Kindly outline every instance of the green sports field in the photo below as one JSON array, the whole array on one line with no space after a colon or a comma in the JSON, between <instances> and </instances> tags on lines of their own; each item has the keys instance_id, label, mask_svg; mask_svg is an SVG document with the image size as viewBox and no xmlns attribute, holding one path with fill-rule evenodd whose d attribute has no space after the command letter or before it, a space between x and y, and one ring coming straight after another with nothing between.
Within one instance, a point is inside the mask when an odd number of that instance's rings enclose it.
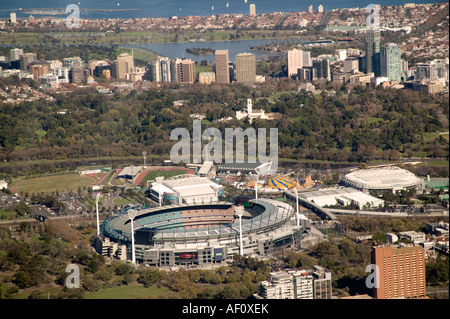
<instances>
[{"instance_id":1,"label":"green sports field","mask_svg":"<svg viewBox=\"0 0 450 319\"><path fill-rule=\"evenodd\" d=\"M22 192L24 193L28 192L30 194L35 193L35 194L43 192L44 193L61 192L76 191L80 188L87 187L91 186L96 180L94 178L84 175L80 175L76 173L71 174L66 174L51 176L42 177L18 181L10 188L12 192L18 193Z\"/></svg>"},{"instance_id":2,"label":"green sports field","mask_svg":"<svg viewBox=\"0 0 450 319\"><path fill-rule=\"evenodd\" d=\"M125 285L112 288L103 288L97 291L88 293L83 297L86 299L143 299L156 298L160 295L168 292L169 290L166 288L159 288L155 286L149 287L148 288L141 285Z\"/></svg>"}]
</instances>

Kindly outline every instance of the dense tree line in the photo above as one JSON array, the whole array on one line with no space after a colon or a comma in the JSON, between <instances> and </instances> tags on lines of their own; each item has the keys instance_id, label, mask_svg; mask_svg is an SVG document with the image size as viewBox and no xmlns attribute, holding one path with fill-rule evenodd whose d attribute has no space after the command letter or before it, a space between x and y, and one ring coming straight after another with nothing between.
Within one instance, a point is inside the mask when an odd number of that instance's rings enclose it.
<instances>
[{"instance_id":1,"label":"dense tree line","mask_svg":"<svg viewBox=\"0 0 450 319\"><path fill-rule=\"evenodd\" d=\"M448 130L448 99L441 96L432 96L412 91L339 86L322 84L322 93L316 95L304 91L296 92L297 84L286 78L252 87L244 85L218 85L181 87L176 85L140 91L133 90L128 94L116 93L110 96L98 94L88 90L65 94L57 94L52 102L41 100L16 104L0 103L0 161L20 162L46 159L64 160L93 157L114 157L139 156L144 149L154 156L167 156L174 141L170 141L170 133L174 128L183 127L192 132L192 119L188 116L193 113L205 113L210 125L224 131L224 127L277 127L279 134L279 156L285 158L325 160L339 162L366 162L376 159L396 160L400 156L412 156L418 153L425 153L432 157L448 157L448 142L441 136L431 140L425 138L427 134ZM275 120L256 120L251 124L247 121L218 122L214 120L234 115L236 111L245 108L247 98L254 98L254 108L260 108L268 112L279 112L283 117ZM186 100L185 106L177 107L172 103L177 100ZM289 93L278 95L273 94L281 91ZM2 78L0 85L8 85ZM60 110L67 110L67 114L61 114Z\"/></svg>"}]
</instances>

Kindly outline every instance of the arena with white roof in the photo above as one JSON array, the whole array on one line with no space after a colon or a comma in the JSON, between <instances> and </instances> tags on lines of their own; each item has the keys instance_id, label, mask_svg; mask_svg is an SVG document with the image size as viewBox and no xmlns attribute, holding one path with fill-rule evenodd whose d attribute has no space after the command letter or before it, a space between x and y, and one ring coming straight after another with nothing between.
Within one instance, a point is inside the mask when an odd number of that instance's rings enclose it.
<instances>
[{"instance_id":1,"label":"arena with white roof","mask_svg":"<svg viewBox=\"0 0 450 319\"><path fill-rule=\"evenodd\" d=\"M382 191L387 190L393 191L405 189L418 188L422 180L409 171L395 166L389 166L385 167L364 169L358 169L348 174L343 178L342 183L347 186L362 190L378 190Z\"/></svg>"}]
</instances>

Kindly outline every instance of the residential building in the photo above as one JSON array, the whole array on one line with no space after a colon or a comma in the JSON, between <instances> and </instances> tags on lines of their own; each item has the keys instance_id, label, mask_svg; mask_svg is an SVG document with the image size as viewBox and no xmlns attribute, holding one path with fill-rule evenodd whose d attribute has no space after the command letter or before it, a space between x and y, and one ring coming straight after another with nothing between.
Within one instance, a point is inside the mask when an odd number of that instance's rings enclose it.
<instances>
[{"instance_id":1,"label":"residential building","mask_svg":"<svg viewBox=\"0 0 450 319\"><path fill-rule=\"evenodd\" d=\"M323 13L323 5L319 5L318 7L318 11L319 13Z\"/></svg>"},{"instance_id":2,"label":"residential building","mask_svg":"<svg viewBox=\"0 0 450 319\"><path fill-rule=\"evenodd\" d=\"M300 270L302 271L292 272L293 279L293 283L294 299L314 299L313 277L310 273L305 270Z\"/></svg>"},{"instance_id":3,"label":"residential building","mask_svg":"<svg viewBox=\"0 0 450 319\"><path fill-rule=\"evenodd\" d=\"M287 54L288 58L288 77L289 77L298 73L298 69L301 69L303 66L303 50L295 49L291 49L293 50L288 50Z\"/></svg>"},{"instance_id":4,"label":"residential building","mask_svg":"<svg viewBox=\"0 0 450 319\"><path fill-rule=\"evenodd\" d=\"M378 278L375 276L377 284L374 288L374 298L379 299L404 298L420 298L426 296L425 265L425 256L424 249L419 246L406 247L388 246L374 246L372 249L372 264L376 264L378 271Z\"/></svg>"},{"instance_id":5,"label":"residential building","mask_svg":"<svg viewBox=\"0 0 450 319\"><path fill-rule=\"evenodd\" d=\"M289 272L282 271L270 273L268 280L260 283L260 289L259 296L265 299L331 299L332 295L331 277L331 273L320 266L314 266L314 268L310 270L289 271Z\"/></svg>"},{"instance_id":6,"label":"residential building","mask_svg":"<svg viewBox=\"0 0 450 319\"><path fill-rule=\"evenodd\" d=\"M213 82L215 82L215 73L213 72L200 72L199 75L199 83L202 84L209 84Z\"/></svg>"},{"instance_id":7,"label":"residential building","mask_svg":"<svg viewBox=\"0 0 450 319\"><path fill-rule=\"evenodd\" d=\"M314 286L314 299L331 299L332 293L331 272L327 270L323 267L316 265L313 269L312 273Z\"/></svg>"},{"instance_id":8,"label":"residential building","mask_svg":"<svg viewBox=\"0 0 450 319\"><path fill-rule=\"evenodd\" d=\"M256 68L255 55L248 53L241 53L236 55L235 61L236 65L236 81L239 83L252 83L256 81Z\"/></svg>"},{"instance_id":9,"label":"residential building","mask_svg":"<svg viewBox=\"0 0 450 319\"><path fill-rule=\"evenodd\" d=\"M154 58L154 60L150 63L149 70L149 75L150 81L155 82L161 82L161 57L158 56Z\"/></svg>"},{"instance_id":10,"label":"residential building","mask_svg":"<svg viewBox=\"0 0 450 319\"><path fill-rule=\"evenodd\" d=\"M33 79L36 81L38 81L39 76L46 74L48 74L50 71L49 64L45 62L46 61L40 62L35 61L29 64L30 73L33 74Z\"/></svg>"},{"instance_id":11,"label":"residential building","mask_svg":"<svg viewBox=\"0 0 450 319\"><path fill-rule=\"evenodd\" d=\"M195 61L188 59L181 59L177 65L177 82L182 83L194 83L195 81Z\"/></svg>"},{"instance_id":12,"label":"residential building","mask_svg":"<svg viewBox=\"0 0 450 319\"><path fill-rule=\"evenodd\" d=\"M11 12L10 15L10 22L14 24L17 22L16 12L15 14L15 12Z\"/></svg>"},{"instance_id":13,"label":"residential building","mask_svg":"<svg viewBox=\"0 0 450 319\"><path fill-rule=\"evenodd\" d=\"M401 53L400 46L394 43L388 43L381 47L380 61L381 75L383 77L387 77L391 81L395 81L400 82L401 80L402 69L401 58Z\"/></svg>"},{"instance_id":14,"label":"residential building","mask_svg":"<svg viewBox=\"0 0 450 319\"><path fill-rule=\"evenodd\" d=\"M161 81L164 82L170 82L172 81L171 72L171 62L170 58L166 57L164 57L160 59L160 63Z\"/></svg>"},{"instance_id":15,"label":"residential building","mask_svg":"<svg viewBox=\"0 0 450 319\"><path fill-rule=\"evenodd\" d=\"M249 12L250 16L255 16L256 14L256 9L255 4L250 4L249 7Z\"/></svg>"},{"instance_id":16,"label":"residential building","mask_svg":"<svg viewBox=\"0 0 450 319\"><path fill-rule=\"evenodd\" d=\"M228 50L216 50L215 53L215 66L216 82L219 83L230 83L229 59L229 55Z\"/></svg>"}]
</instances>

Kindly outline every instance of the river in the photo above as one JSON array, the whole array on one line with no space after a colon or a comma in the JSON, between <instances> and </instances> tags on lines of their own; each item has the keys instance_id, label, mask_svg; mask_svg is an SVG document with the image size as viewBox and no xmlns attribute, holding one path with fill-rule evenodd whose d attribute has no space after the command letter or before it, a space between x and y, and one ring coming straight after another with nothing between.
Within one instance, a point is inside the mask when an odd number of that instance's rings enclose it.
<instances>
[{"instance_id":1,"label":"river","mask_svg":"<svg viewBox=\"0 0 450 319\"><path fill-rule=\"evenodd\" d=\"M229 53L229 60L233 62L235 61L235 56L239 53L244 53L249 52L255 55L256 60L263 55L282 55L283 53L259 51L254 51L250 50L251 47L261 45L275 43L282 43L289 40L292 43L300 43L304 41L297 38L286 38L284 39L257 39L243 40L221 41L190 42L174 43L161 43L139 44L121 44L120 47L131 48L135 48L148 50L170 58L184 58L191 59L198 62L205 60L209 62L214 62L214 54L199 55L191 54L186 52L186 48L210 48L214 50L221 50L228 49Z\"/></svg>"}]
</instances>

